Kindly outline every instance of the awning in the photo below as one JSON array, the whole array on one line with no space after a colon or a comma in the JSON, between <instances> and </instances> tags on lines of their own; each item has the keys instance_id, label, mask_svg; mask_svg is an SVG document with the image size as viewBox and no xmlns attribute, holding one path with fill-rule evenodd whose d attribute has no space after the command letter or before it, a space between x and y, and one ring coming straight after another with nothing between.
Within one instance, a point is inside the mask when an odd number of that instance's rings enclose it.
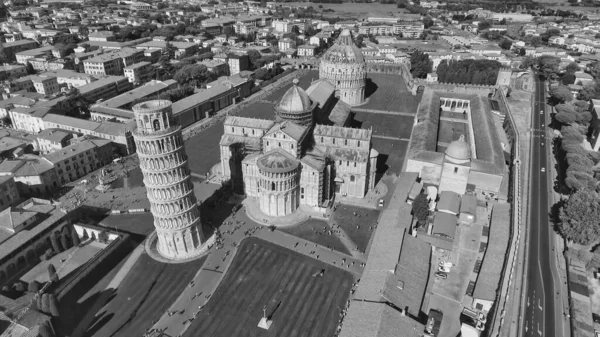
<instances>
[{"instance_id":1,"label":"awning","mask_svg":"<svg viewBox=\"0 0 600 337\"><path fill-rule=\"evenodd\" d=\"M337 176L336 176L334 180L335 182L339 183L343 183L344 181L341 177Z\"/></svg>"}]
</instances>

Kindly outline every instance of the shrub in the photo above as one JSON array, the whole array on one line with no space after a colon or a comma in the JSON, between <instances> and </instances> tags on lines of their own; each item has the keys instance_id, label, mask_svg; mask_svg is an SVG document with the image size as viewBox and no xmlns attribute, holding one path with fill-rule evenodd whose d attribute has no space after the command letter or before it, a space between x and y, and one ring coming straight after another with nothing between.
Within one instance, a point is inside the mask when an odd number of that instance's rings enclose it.
<instances>
[{"instance_id":1,"label":"shrub","mask_svg":"<svg viewBox=\"0 0 600 337\"><path fill-rule=\"evenodd\" d=\"M52 234L50 237L51 242L54 252L59 253L57 252L62 252L61 246L59 245L59 241L56 235Z\"/></svg>"},{"instance_id":2,"label":"shrub","mask_svg":"<svg viewBox=\"0 0 600 337\"><path fill-rule=\"evenodd\" d=\"M24 284L22 282L18 281L19 282L15 282L13 286L13 289L18 292L21 293L25 292L26 288Z\"/></svg>"},{"instance_id":3,"label":"shrub","mask_svg":"<svg viewBox=\"0 0 600 337\"><path fill-rule=\"evenodd\" d=\"M96 237L95 232L92 232L91 236L91 240L96 240Z\"/></svg>"},{"instance_id":4,"label":"shrub","mask_svg":"<svg viewBox=\"0 0 600 337\"><path fill-rule=\"evenodd\" d=\"M53 294L50 294L49 297L49 309L52 316L57 317L59 316L59 312L57 300Z\"/></svg>"},{"instance_id":5,"label":"shrub","mask_svg":"<svg viewBox=\"0 0 600 337\"><path fill-rule=\"evenodd\" d=\"M83 236L82 236L85 240L89 239L89 236L86 230L84 228L83 232Z\"/></svg>"},{"instance_id":6,"label":"shrub","mask_svg":"<svg viewBox=\"0 0 600 337\"><path fill-rule=\"evenodd\" d=\"M48 294L46 293L44 294L43 294L41 298L42 300L42 306L41 311L45 313L50 313L50 299Z\"/></svg>"},{"instance_id":7,"label":"shrub","mask_svg":"<svg viewBox=\"0 0 600 337\"><path fill-rule=\"evenodd\" d=\"M107 243L109 238L108 239L108 235L106 231L107 230L104 230L100 232L98 236L98 241L102 243Z\"/></svg>"},{"instance_id":8,"label":"shrub","mask_svg":"<svg viewBox=\"0 0 600 337\"><path fill-rule=\"evenodd\" d=\"M41 325L40 326L38 330L40 337L53 337L55 336L51 329L50 329L46 323L45 323Z\"/></svg>"},{"instance_id":9,"label":"shrub","mask_svg":"<svg viewBox=\"0 0 600 337\"><path fill-rule=\"evenodd\" d=\"M49 279L51 282L56 281L58 281L58 277L56 273L56 270L53 264L49 264L47 268L48 270L48 275Z\"/></svg>"},{"instance_id":10,"label":"shrub","mask_svg":"<svg viewBox=\"0 0 600 337\"><path fill-rule=\"evenodd\" d=\"M65 233L63 233L60 237L61 244L64 249L65 250L66 250L72 247Z\"/></svg>"},{"instance_id":11,"label":"shrub","mask_svg":"<svg viewBox=\"0 0 600 337\"><path fill-rule=\"evenodd\" d=\"M35 293L37 293L41 288L41 286L39 282L35 280L33 280L33 281L29 283L28 288L28 292Z\"/></svg>"},{"instance_id":12,"label":"shrub","mask_svg":"<svg viewBox=\"0 0 600 337\"><path fill-rule=\"evenodd\" d=\"M73 229L71 231L71 235L72 241L74 246L78 246L81 242L79 236L76 231L77 230Z\"/></svg>"},{"instance_id":13,"label":"shrub","mask_svg":"<svg viewBox=\"0 0 600 337\"><path fill-rule=\"evenodd\" d=\"M53 249L52 248L48 248L45 253L48 257L50 257L54 256L55 253Z\"/></svg>"}]
</instances>

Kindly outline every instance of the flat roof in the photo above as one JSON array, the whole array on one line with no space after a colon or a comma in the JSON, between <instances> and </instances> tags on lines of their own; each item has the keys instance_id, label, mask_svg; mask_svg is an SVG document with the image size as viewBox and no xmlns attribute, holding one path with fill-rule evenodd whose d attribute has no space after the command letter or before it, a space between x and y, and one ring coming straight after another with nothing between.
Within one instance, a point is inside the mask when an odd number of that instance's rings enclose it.
<instances>
[{"instance_id":1,"label":"flat roof","mask_svg":"<svg viewBox=\"0 0 600 337\"><path fill-rule=\"evenodd\" d=\"M511 223L511 205L507 203L505 204L497 204L493 207L490 224L490 233L485 254L475 286L473 298L494 301L496 297L496 292L499 287L500 279L505 261Z\"/></svg>"}]
</instances>

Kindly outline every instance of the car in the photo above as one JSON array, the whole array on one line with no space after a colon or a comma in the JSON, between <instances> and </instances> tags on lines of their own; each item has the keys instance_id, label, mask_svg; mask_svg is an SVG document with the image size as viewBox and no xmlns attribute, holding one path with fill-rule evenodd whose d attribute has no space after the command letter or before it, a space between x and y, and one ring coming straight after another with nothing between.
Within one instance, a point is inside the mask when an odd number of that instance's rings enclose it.
<instances>
[{"instance_id":1,"label":"car","mask_svg":"<svg viewBox=\"0 0 600 337\"><path fill-rule=\"evenodd\" d=\"M486 323L487 319L485 314L481 312L479 312L478 315L478 321L483 322L481 323Z\"/></svg>"},{"instance_id":2,"label":"car","mask_svg":"<svg viewBox=\"0 0 600 337\"><path fill-rule=\"evenodd\" d=\"M545 168L543 166L541 169L541 172L546 172Z\"/></svg>"},{"instance_id":3,"label":"car","mask_svg":"<svg viewBox=\"0 0 600 337\"><path fill-rule=\"evenodd\" d=\"M438 272L448 273L450 272L450 268L447 268L443 266L439 266L438 268Z\"/></svg>"},{"instance_id":4,"label":"car","mask_svg":"<svg viewBox=\"0 0 600 337\"><path fill-rule=\"evenodd\" d=\"M546 126L542 123L541 126L543 128Z\"/></svg>"},{"instance_id":5,"label":"car","mask_svg":"<svg viewBox=\"0 0 600 337\"><path fill-rule=\"evenodd\" d=\"M442 272L436 272L435 275L436 278L445 279L447 278L447 274Z\"/></svg>"},{"instance_id":6,"label":"car","mask_svg":"<svg viewBox=\"0 0 600 337\"><path fill-rule=\"evenodd\" d=\"M544 147L544 142L542 142L540 143L541 147Z\"/></svg>"},{"instance_id":7,"label":"car","mask_svg":"<svg viewBox=\"0 0 600 337\"><path fill-rule=\"evenodd\" d=\"M544 114L544 111L542 110L541 109L540 114Z\"/></svg>"},{"instance_id":8,"label":"car","mask_svg":"<svg viewBox=\"0 0 600 337\"><path fill-rule=\"evenodd\" d=\"M384 207L384 200L382 199L380 199L378 204L380 208L381 207Z\"/></svg>"}]
</instances>

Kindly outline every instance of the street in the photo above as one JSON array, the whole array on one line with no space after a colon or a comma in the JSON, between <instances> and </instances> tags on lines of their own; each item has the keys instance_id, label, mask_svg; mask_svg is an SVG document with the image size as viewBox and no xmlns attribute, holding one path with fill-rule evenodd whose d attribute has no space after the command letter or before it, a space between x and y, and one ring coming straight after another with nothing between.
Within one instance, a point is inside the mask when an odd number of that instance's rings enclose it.
<instances>
[{"instance_id":1,"label":"street","mask_svg":"<svg viewBox=\"0 0 600 337\"><path fill-rule=\"evenodd\" d=\"M529 201L530 219L527 248L528 252L526 274L527 287L523 301L526 305L522 313L524 336L542 336L547 337L562 336L563 328L562 306L560 302L559 291L555 286L555 278L559 278L555 251L555 235L549 220L549 197L550 193L547 173L552 170L548 167L547 147L553 145L548 143L546 133L548 112L546 108L545 82L536 78L536 89L534 107L532 114L532 140L530 197Z\"/></svg>"}]
</instances>

